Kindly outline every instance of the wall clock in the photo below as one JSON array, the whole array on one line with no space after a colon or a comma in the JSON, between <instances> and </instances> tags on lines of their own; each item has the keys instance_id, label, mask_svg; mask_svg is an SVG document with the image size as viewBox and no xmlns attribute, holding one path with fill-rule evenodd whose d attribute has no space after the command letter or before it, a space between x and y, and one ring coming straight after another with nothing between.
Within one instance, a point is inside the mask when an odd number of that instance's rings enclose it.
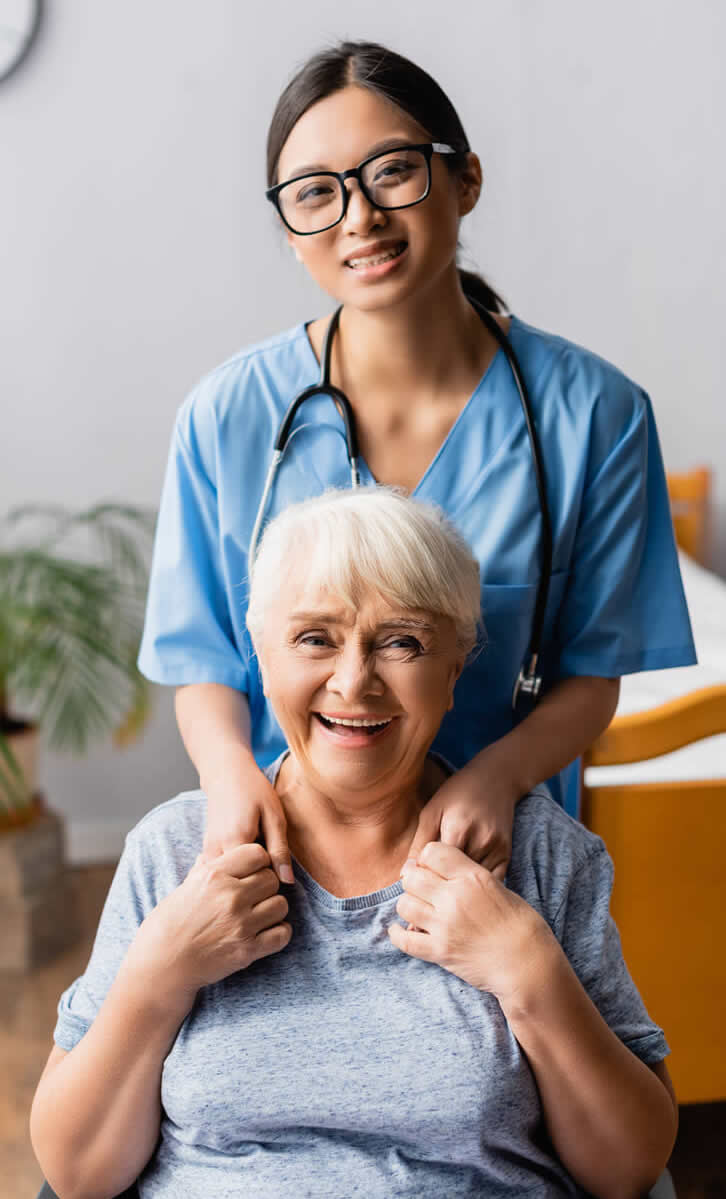
<instances>
[{"instance_id":1,"label":"wall clock","mask_svg":"<svg viewBox=\"0 0 726 1199\"><path fill-rule=\"evenodd\" d=\"M0 0L0 82L8 77L20 64L28 52L37 32L40 21L42 0Z\"/></svg>"}]
</instances>

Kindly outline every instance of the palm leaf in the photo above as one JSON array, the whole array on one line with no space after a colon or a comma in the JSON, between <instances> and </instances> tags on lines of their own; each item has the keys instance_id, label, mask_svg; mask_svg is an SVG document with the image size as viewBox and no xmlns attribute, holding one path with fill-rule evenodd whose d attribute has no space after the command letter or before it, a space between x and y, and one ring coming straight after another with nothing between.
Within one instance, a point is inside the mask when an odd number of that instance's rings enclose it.
<instances>
[{"instance_id":1,"label":"palm leaf","mask_svg":"<svg viewBox=\"0 0 726 1199\"><path fill-rule=\"evenodd\" d=\"M143 726L150 712L150 688L135 666L143 623L149 547L157 518L152 511L104 502L75 515L56 505L27 505L11 511L0 525L0 697L6 686L16 703L43 727L52 748L83 752L92 739L114 730L116 745L128 744ZM61 546L81 537L91 541L97 561L81 561ZM0 794L9 795L13 783L6 752L0 758ZM27 536L28 522L43 522L43 535Z\"/></svg>"}]
</instances>

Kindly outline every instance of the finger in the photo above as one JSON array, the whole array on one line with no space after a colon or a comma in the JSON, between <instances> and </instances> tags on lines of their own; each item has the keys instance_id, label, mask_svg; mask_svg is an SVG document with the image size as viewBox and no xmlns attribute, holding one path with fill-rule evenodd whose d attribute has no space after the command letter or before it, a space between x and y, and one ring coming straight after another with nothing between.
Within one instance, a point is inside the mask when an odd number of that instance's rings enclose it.
<instances>
[{"instance_id":1,"label":"finger","mask_svg":"<svg viewBox=\"0 0 726 1199\"><path fill-rule=\"evenodd\" d=\"M435 913L433 906L408 894L402 894L396 904L396 913L414 926L429 933Z\"/></svg>"},{"instance_id":2,"label":"finger","mask_svg":"<svg viewBox=\"0 0 726 1199\"><path fill-rule=\"evenodd\" d=\"M202 852L199 856L201 860L208 861L222 854L224 850L223 846L218 842L206 844L205 845Z\"/></svg>"},{"instance_id":3,"label":"finger","mask_svg":"<svg viewBox=\"0 0 726 1199\"><path fill-rule=\"evenodd\" d=\"M500 862L500 863L494 867L491 871L492 876L503 883L507 873L508 866L508 862Z\"/></svg>"},{"instance_id":4,"label":"finger","mask_svg":"<svg viewBox=\"0 0 726 1199\"><path fill-rule=\"evenodd\" d=\"M227 873L238 878L244 878L270 865L269 855L263 846L255 842L233 846L207 862L208 865L217 865Z\"/></svg>"},{"instance_id":5,"label":"finger","mask_svg":"<svg viewBox=\"0 0 726 1199\"><path fill-rule=\"evenodd\" d=\"M501 877L502 872L506 872L509 862L510 855L507 847L500 843L496 845L490 845L486 847L481 851L480 864L492 874L497 872L496 877Z\"/></svg>"},{"instance_id":6,"label":"finger","mask_svg":"<svg viewBox=\"0 0 726 1199\"><path fill-rule=\"evenodd\" d=\"M261 820L264 836L265 845L269 854L274 869L281 883L288 884L293 884L295 880L292 864L291 856L287 842L286 829L286 822L263 809Z\"/></svg>"},{"instance_id":7,"label":"finger","mask_svg":"<svg viewBox=\"0 0 726 1199\"><path fill-rule=\"evenodd\" d=\"M418 898L426 902L431 906L435 906L435 899L442 881L440 877L425 867L410 866L406 863L401 875L401 880L405 893Z\"/></svg>"},{"instance_id":8,"label":"finger","mask_svg":"<svg viewBox=\"0 0 726 1199\"><path fill-rule=\"evenodd\" d=\"M425 866L430 870L445 879L452 878L460 874L462 870L470 868L473 860L458 848L439 841L429 841L422 849L418 856L418 863Z\"/></svg>"},{"instance_id":9,"label":"finger","mask_svg":"<svg viewBox=\"0 0 726 1199\"><path fill-rule=\"evenodd\" d=\"M288 922L282 922L257 934L255 938L255 950L257 959L274 954L285 948L292 936L292 925Z\"/></svg>"},{"instance_id":10,"label":"finger","mask_svg":"<svg viewBox=\"0 0 726 1199\"><path fill-rule=\"evenodd\" d=\"M286 898L278 893L259 902L252 908L252 927L256 936L265 929L282 922L288 913L289 907Z\"/></svg>"},{"instance_id":11,"label":"finger","mask_svg":"<svg viewBox=\"0 0 726 1199\"><path fill-rule=\"evenodd\" d=\"M426 809L424 808L420 817L417 829L407 855L409 858L418 859L425 845L438 839L440 831L440 816L426 816Z\"/></svg>"},{"instance_id":12,"label":"finger","mask_svg":"<svg viewBox=\"0 0 726 1199\"><path fill-rule=\"evenodd\" d=\"M395 946L410 956L429 961L434 961L432 946L432 940L429 934L417 931L413 928L406 928L394 921L387 929L388 936Z\"/></svg>"}]
</instances>

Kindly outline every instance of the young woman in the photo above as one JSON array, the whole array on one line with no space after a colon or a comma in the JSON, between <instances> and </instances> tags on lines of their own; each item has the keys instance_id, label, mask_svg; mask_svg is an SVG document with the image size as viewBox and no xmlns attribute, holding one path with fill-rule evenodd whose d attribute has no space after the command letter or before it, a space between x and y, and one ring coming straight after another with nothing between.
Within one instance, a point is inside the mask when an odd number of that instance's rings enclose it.
<instances>
[{"instance_id":1,"label":"young woman","mask_svg":"<svg viewBox=\"0 0 726 1199\"><path fill-rule=\"evenodd\" d=\"M359 435L361 482L393 485L441 505L463 533L480 562L487 647L462 675L434 747L458 768L424 807L410 853L434 839L454 845L503 878L510 851L514 806L536 784L547 779L559 803L570 791L578 757L613 717L622 673L692 664L695 655L674 545L664 473L650 402L643 390L594 354L502 312L501 301L482 279L457 269L459 222L477 204L483 174L452 104L432 78L413 63L374 43L345 43L312 57L283 91L269 129L267 159L268 193L294 255L342 309L332 349L331 382L348 395ZM139 667L150 680L175 686L179 730L210 802L204 850L213 854L261 835L282 881L290 881L290 857L282 808L262 769L283 751L282 733L263 692L245 621L248 554L277 429L294 395L317 381L329 314L246 349L203 379L178 412L162 496ZM316 396L302 410L264 514L268 519L293 502L350 480L340 419L328 397ZM529 436L510 364L471 299L491 310L526 378L544 461L546 495L552 527L552 571L539 667L543 680L540 702L529 713L512 710L513 689L526 655L541 570L543 529Z\"/></svg>"}]
</instances>

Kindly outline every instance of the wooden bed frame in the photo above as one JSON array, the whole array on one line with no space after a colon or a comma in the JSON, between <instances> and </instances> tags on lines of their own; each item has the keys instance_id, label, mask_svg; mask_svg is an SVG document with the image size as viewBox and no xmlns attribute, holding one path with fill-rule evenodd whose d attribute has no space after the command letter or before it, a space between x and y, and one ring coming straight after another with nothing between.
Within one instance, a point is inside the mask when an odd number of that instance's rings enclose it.
<instances>
[{"instance_id":1,"label":"wooden bed frame","mask_svg":"<svg viewBox=\"0 0 726 1199\"><path fill-rule=\"evenodd\" d=\"M602 836L616 865L611 911L620 931L625 959L652 1018L662 1026L672 1051L668 1063L679 1103L726 1101L726 767L723 779L583 787L582 818L587 827ZM693 692L656 708L615 719L584 757L583 766L618 765L655 757L726 730L726 683ZM703 559L710 472L701 468L686 475L668 477L677 543L696 560Z\"/></svg>"}]
</instances>

